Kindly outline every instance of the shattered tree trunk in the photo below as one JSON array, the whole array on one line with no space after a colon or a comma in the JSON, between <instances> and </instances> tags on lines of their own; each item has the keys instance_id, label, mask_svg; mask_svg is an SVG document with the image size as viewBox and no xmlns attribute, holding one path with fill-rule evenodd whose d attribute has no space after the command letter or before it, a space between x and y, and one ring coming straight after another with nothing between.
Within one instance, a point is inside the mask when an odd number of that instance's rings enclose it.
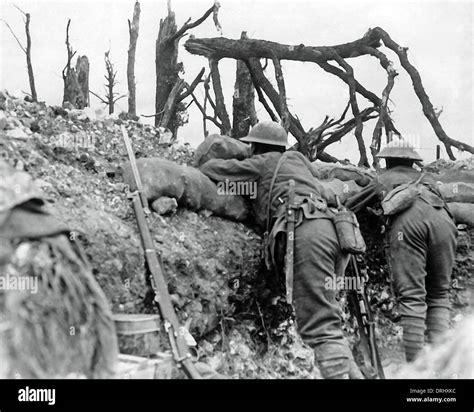
<instances>
[{"instance_id":1,"label":"shattered tree trunk","mask_svg":"<svg viewBox=\"0 0 474 412\"><path fill-rule=\"evenodd\" d=\"M66 102L70 102L76 109L83 109L89 106L89 62L87 56L79 56L75 68L71 68L66 72L66 76L64 80L64 89L63 104Z\"/></svg>"},{"instance_id":2,"label":"shattered tree trunk","mask_svg":"<svg viewBox=\"0 0 474 412\"><path fill-rule=\"evenodd\" d=\"M255 125L258 121L255 108L255 92L251 76L245 63L241 60L237 60L236 65L236 80L234 88L233 103L233 114L232 137L237 138L247 136L251 126ZM242 32L241 39L246 39L247 36L246 32Z\"/></svg>"},{"instance_id":3,"label":"shattered tree trunk","mask_svg":"<svg viewBox=\"0 0 474 412\"><path fill-rule=\"evenodd\" d=\"M160 126L167 101L173 89L179 78L178 75L179 71L178 62L178 40L174 40L174 36L177 31L177 27L175 19L175 14L169 8L167 17L160 21L159 32L156 44L156 77L155 126ZM174 136L177 129L177 124L176 113L171 113L168 127Z\"/></svg>"},{"instance_id":4,"label":"shattered tree trunk","mask_svg":"<svg viewBox=\"0 0 474 412\"><path fill-rule=\"evenodd\" d=\"M76 64L76 68L72 67L72 59L76 53L72 48L69 41L69 29L71 21L69 18L66 29L66 39L65 43L67 48L67 63L63 70L62 75L64 84L63 105L67 102L71 103L76 109L83 109L89 106L89 62L87 56L78 56Z\"/></svg>"},{"instance_id":5,"label":"shattered tree trunk","mask_svg":"<svg viewBox=\"0 0 474 412\"><path fill-rule=\"evenodd\" d=\"M129 32L130 42L128 51L127 70L128 94L128 113L133 116L136 116L136 93L135 72L134 70L135 66L135 62L136 46L139 33L140 3L137 1L134 7L134 11L132 21L128 20L129 28Z\"/></svg>"},{"instance_id":6,"label":"shattered tree trunk","mask_svg":"<svg viewBox=\"0 0 474 412\"><path fill-rule=\"evenodd\" d=\"M109 114L114 114L115 97L114 88L116 84L115 80L116 74L113 67L112 63L110 61L109 56L110 50L105 53L105 58L104 56L106 68L106 78L107 82L106 86L107 90L107 103L109 110Z\"/></svg>"}]
</instances>

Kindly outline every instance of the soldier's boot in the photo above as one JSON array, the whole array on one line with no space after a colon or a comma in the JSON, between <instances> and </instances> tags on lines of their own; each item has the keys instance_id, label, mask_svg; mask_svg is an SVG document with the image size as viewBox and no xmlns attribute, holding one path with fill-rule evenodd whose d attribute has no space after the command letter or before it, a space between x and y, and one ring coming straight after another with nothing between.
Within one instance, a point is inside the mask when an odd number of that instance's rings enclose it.
<instances>
[{"instance_id":1,"label":"soldier's boot","mask_svg":"<svg viewBox=\"0 0 474 412\"><path fill-rule=\"evenodd\" d=\"M415 317L407 316L402 316L401 323L403 330L403 340L406 358L407 362L413 361L422 349L424 345L424 340L425 324L424 319Z\"/></svg>"},{"instance_id":2,"label":"soldier's boot","mask_svg":"<svg viewBox=\"0 0 474 412\"><path fill-rule=\"evenodd\" d=\"M346 344L337 342L330 342L318 345L315 349L315 356L320 372L324 379L363 379L363 377L353 358L350 350Z\"/></svg>"},{"instance_id":3,"label":"soldier's boot","mask_svg":"<svg viewBox=\"0 0 474 412\"><path fill-rule=\"evenodd\" d=\"M438 343L440 339L449 328L449 309L445 307L432 307L428 308L426 322L428 338L428 343Z\"/></svg>"}]
</instances>

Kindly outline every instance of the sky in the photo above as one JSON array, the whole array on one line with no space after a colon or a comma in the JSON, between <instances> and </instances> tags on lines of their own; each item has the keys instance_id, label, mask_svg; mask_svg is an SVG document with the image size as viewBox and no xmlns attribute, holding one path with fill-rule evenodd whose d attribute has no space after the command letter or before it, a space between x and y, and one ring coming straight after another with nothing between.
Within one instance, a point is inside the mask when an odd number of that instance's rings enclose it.
<instances>
[{"instance_id":1,"label":"sky","mask_svg":"<svg viewBox=\"0 0 474 412\"><path fill-rule=\"evenodd\" d=\"M298 45L325 46L348 42L360 38L370 28L381 26L398 44L409 47L408 58L421 74L424 86L434 106L443 110L439 120L449 136L473 145L473 2L469 0L417 1L281 0L220 0L219 20L222 26L224 38L239 38L242 31L247 31L248 37ZM103 96L104 52L111 48L110 56L118 73L117 92L127 93L126 69L129 38L127 20L132 17L134 0L92 1L0 0L0 18L8 21L20 39L24 41L23 17L13 4L31 14L32 58L38 97L51 105L61 105L63 86L61 73L66 61L65 31L68 18L72 18L69 41L78 55L87 55L90 62L90 89ZM305 129L318 126L326 115L339 118L348 100L348 88L340 79L326 73L313 63L282 61L290 110L300 118ZM400 66L397 56L388 49L381 48L394 63L399 74L396 78L390 105L397 128L414 143L426 161L434 160L438 140L423 114L409 77ZM155 45L160 21L167 13L166 0L141 1L140 31L136 58L137 114L154 114L155 84ZM0 25L0 89L29 91L25 56L5 25ZM386 84L386 74L376 59L366 56L347 60L353 66L356 79L379 96ZM213 4L213 0L171 0L179 28L190 17L197 19ZM178 140L195 146L203 140L202 119L200 112L192 106L189 110L189 123L179 130ZM235 80L235 60L225 58L219 64L227 108L231 114L233 87ZM191 55L185 51L182 39L179 60L184 63L186 81L191 82L203 66L208 73L208 62L203 57ZM348 134L341 142L329 147L327 151L334 156L357 162L359 154L353 134ZM211 18L190 32L196 37L220 37ZM363 128L366 145L370 144L374 122ZM257 114L262 121L269 118L264 109L257 101ZM117 103L117 111L127 110L127 100L123 99ZM91 95L91 107L105 107L98 99ZM274 73L270 63L267 74L275 85ZM359 96L359 105L362 109L370 104ZM447 157L442 144L442 158ZM195 93L203 97L202 88ZM218 131L209 125L210 132Z\"/></svg>"}]
</instances>

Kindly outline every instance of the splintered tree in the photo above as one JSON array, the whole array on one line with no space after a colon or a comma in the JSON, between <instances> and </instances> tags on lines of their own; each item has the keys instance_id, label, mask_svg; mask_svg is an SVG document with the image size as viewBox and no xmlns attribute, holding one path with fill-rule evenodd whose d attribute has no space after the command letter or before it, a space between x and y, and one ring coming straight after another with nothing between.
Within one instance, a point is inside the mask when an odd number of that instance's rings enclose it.
<instances>
[{"instance_id":1,"label":"splintered tree","mask_svg":"<svg viewBox=\"0 0 474 412\"><path fill-rule=\"evenodd\" d=\"M105 88L106 91L105 98L103 98L97 94L92 91L89 92L92 94L108 107L110 114L114 113L115 102L127 96L125 95L120 95L113 90L118 83L117 79L116 81L117 72L114 67L109 58L110 50L105 53L104 59L105 61L106 73L104 77L106 81Z\"/></svg>"},{"instance_id":2,"label":"splintered tree","mask_svg":"<svg viewBox=\"0 0 474 412\"><path fill-rule=\"evenodd\" d=\"M191 18L178 30L175 19L175 15L171 8L170 0L168 0L168 16L160 21L159 31L156 43L156 85L155 118L155 126L167 128L171 130L174 136L176 136L176 132L182 121L179 116L185 109L183 102L185 98L191 95L194 89L201 81L204 74L204 69L202 69L190 86L178 75L182 70L182 64L178 62L178 47L180 39L186 35L187 31L201 24L212 14L214 14L214 19L217 23L217 12L219 8L219 3L215 2L213 6L206 11L202 17L192 23Z\"/></svg>"},{"instance_id":3,"label":"splintered tree","mask_svg":"<svg viewBox=\"0 0 474 412\"><path fill-rule=\"evenodd\" d=\"M234 88L233 103L233 110L232 137L237 138L243 137L247 135L251 126L255 125L258 121L255 108L255 92L251 77L246 65L242 60L237 60L236 65L236 79ZM247 36L246 32L242 32L241 39L246 39Z\"/></svg>"},{"instance_id":4,"label":"splintered tree","mask_svg":"<svg viewBox=\"0 0 474 412\"><path fill-rule=\"evenodd\" d=\"M191 37L185 43L186 50L192 54L201 55L212 61L215 68L219 59L230 58L244 61L248 69L259 100L272 119L279 120L282 124L297 140L297 149L312 160L317 159L333 162L338 160L324 151L332 144L341 140L348 133L353 132L360 152L359 165L368 167L369 163L366 145L363 137L364 123L371 119L377 119L372 135L370 147L374 167L378 166L375 156L380 149L382 136L385 132L386 140L390 141L393 135L400 135L393 122L388 105L390 95L397 72L393 64L381 49L382 44L397 56L402 67L410 77L416 94L421 104L424 114L431 124L436 135L443 144L450 159L455 160L452 148L474 153L474 147L449 137L442 127L430 100L423 86L420 74L408 60L406 47L399 46L383 29L377 27L368 31L363 37L352 42L331 46L316 47L302 45L287 45L269 41L244 38L237 40L222 38L208 38L198 39ZM336 119L326 117L320 125L314 128L305 129L296 115L292 114L287 108L285 84L281 64L281 60L288 60L315 63L318 67L342 80L348 87L348 102L340 117ZM347 61L367 54L375 58L387 75L387 83L380 96L364 87L356 78L352 67ZM274 64L275 78L278 90L274 87L261 63L261 59L266 59ZM370 102L370 106L362 108L358 99L360 95ZM345 119L350 108L352 118Z\"/></svg>"},{"instance_id":5,"label":"splintered tree","mask_svg":"<svg viewBox=\"0 0 474 412\"><path fill-rule=\"evenodd\" d=\"M67 62L62 72L64 86L63 105L68 102L78 109L82 109L89 106L89 62L87 56L78 56L75 69L72 65L72 60L76 53L72 48L69 41L69 29L71 21L69 18L66 29Z\"/></svg>"},{"instance_id":6,"label":"splintered tree","mask_svg":"<svg viewBox=\"0 0 474 412\"><path fill-rule=\"evenodd\" d=\"M136 46L139 33L140 4L140 3L138 1L135 3L132 21L128 20L130 42L128 51L127 70L128 94L128 113L132 116L136 116L136 98L135 67L135 62Z\"/></svg>"},{"instance_id":7,"label":"splintered tree","mask_svg":"<svg viewBox=\"0 0 474 412\"><path fill-rule=\"evenodd\" d=\"M30 88L31 98L35 103L37 100L37 94L36 89L33 69L31 55L31 47L32 45L30 31L30 14L23 11L18 6L14 5L25 17L24 22L25 26L26 42L26 47L22 44L18 38L9 24L4 20L2 20L8 28L11 33L17 42L22 51L25 53L27 65L27 69Z\"/></svg>"}]
</instances>

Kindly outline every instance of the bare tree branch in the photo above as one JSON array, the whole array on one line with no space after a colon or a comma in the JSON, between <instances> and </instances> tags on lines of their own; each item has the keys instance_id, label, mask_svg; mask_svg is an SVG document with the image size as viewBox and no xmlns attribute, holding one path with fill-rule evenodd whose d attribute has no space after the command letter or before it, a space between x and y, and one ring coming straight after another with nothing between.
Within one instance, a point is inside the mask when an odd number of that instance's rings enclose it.
<instances>
[{"instance_id":1,"label":"bare tree branch","mask_svg":"<svg viewBox=\"0 0 474 412\"><path fill-rule=\"evenodd\" d=\"M231 135L231 125L230 121L225 105L221 82L219 72L218 65L218 61L211 59L209 60L210 68L210 74L215 95L216 99L216 105L215 109L216 113L222 124L221 134L225 135Z\"/></svg>"},{"instance_id":2,"label":"bare tree branch","mask_svg":"<svg viewBox=\"0 0 474 412\"><path fill-rule=\"evenodd\" d=\"M179 39L185 35L187 31L202 24L213 12L215 12L216 6L218 9L217 3L216 3L205 12L204 15L194 22L190 23L191 19L190 17L187 22L171 37L170 36L169 41L174 41Z\"/></svg>"},{"instance_id":3,"label":"bare tree branch","mask_svg":"<svg viewBox=\"0 0 474 412\"><path fill-rule=\"evenodd\" d=\"M419 73L415 67L409 62L407 54L407 48L399 46L381 27L377 27L372 30L383 41L384 45L396 53L402 66L408 73L412 81L415 92L419 99L425 116L428 120L440 141L444 144L448 155L451 160L455 160L455 157L452 151L452 147L474 154L474 147L450 138L446 133L440 123L433 108L433 106L425 90Z\"/></svg>"},{"instance_id":4,"label":"bare tree branch","mask_svg":"<svg viewBox=\"0 0 474 412\"><path fill-rule=\"evenodd\" d=\"M251 62L248 60L244 61L251 76L252 81L260 101L273 121L278 122L278 118L273 111L266 100L264 95L259 84L254 70L253 69L253 65L249 63Z\"/></svg>"},{"instance_id":5,"label":"bare tree branch","mask_svg":"<svg viewBox=\"0 0 474 412\"><path fill-rule=\"evenodd\" d=\"M222 129L222 125L218 120L216 117L212 117L208 115L207 115L205 107L199 103L199 102L194 93L191 93L191 94L193 101L201 112L203 116L204 126L204 133L207 138L207 131L205 125L205 121L208 120L212 122L220 129Z\"/></svg>"},{"instance_id":6,"label":"bare tree branch","mask_svg":"<svg viewBox=\"0 0 474 412\"><path fill-rule=\"evenodd\" d=\"M366 149L362 134L363 130L363 123L360 116L360 113L357 101L356 90L356 83L352 66L349 65L342 57L338 56L336 52L334 52L334 57L337 62L346 72L348 76L349 88L349 99L353 115L356 122L355 135L357 142L360 155L360 159L357 165L362 166L369 167Z\"/></svg>"},{"instance_id":7,"label":"bare tree branch","mask_svg":"<svg viewBox=\"0 0 474 412\"><path fill-rule=\"evenodd\" d=\"M281 113L282 125L287 132L289 130L290 118L289 112L286 99L286 90L282 70L280 62L275 55L272 59L274 66L275 71L275 75L279 91L280 102L281 108Z\"/></svg>"},{"instance_id":8,"label":"bare tree branch","mask_svg":"<svg viewBox=\"0 0 474 412\"><path fill-rule=\"evenodd\" d=\"M89 88L89 92L94 96L100 100L103 104L108 105L109 103L108 101L104 99L100 96L91 90Z\"/></svg>"},{"instance_id":9,"label":"bare tree branch","mask_svg":"<svg viewBox=\"0 0 474 412\"><path fill-rule=\"evenodd\" d=\"M179 77L172 89L164 108L163 115L160 122L159 126L162 127L167 128L172 116L175 112L177 103L178 103L179 95L184 86L184 80Z\"/></svg>"},{"instance_id":10,"label":"bare tree branch","mask_svg":"<svg viewBox=\"0 0 474 412\"><path fill-rule=\"evenodd\" d=\"M22 51L26 54L27 53L25 47L23 46L18 38L9 24L6 20L2 19L0 19L2 21L3 21L10 31L13 36L17 42Z\"/></svg>"},{"instance_id":11,"label":"bare tree branch","mask_svg":"<svg viewBox=\"0 0 474 412\"><path fill-rule=\"evenodd\" d=\"M336 130L331 133L329 137L317 145L318 152L323 150L330 145L340 140L347 134L353 130L356 126L357 122L355 118L352 118L338 127ZM372 107L362 110L359 114L360 119L364 122L371 119L377 118L377 115L372 115L372 113L377 112L377 108Z\"/></svg>"},{"instance_id":12,"label":"bare tree branch","mask_svg":"<svg viewBox=\"0 0 474 412\"><path fill-rule=\"evenodd\" d=\"M27 13L24 12L20 7L15 4L12 5L18 10L26 17Z\"/></svg>"},{"instance_id":13,"label":"bare tree branch","mask_svg":"<svg viewBox=\"0 0 474 412\"><path fill-rule=\"evenodd\" d=\"M190 85L185 84L184 87L186 88L186 92L182 93L178 98L178 103L180 102L189 96L194 91L197 86L202 80L205 70L204 66Z\"/></svg>"},{"instance_id":14,"label":"bare tree branch","mask_svg":"<svg viewBox=\"0 0 474 412\"><path fill-rule=\"evenodd\" d=\"M377 58L382 66L387 72L387 84L382 93L382 99L379 111L379 116L375 125L372 137L372 141L370 146L370 150L373 158L373 166L377 171L379 168L379 160L376 156L381 147L381 141L382 129L384 126L387 134L394 129L393 124L388 111L388 103L390 94L394 84L394 79L398 74L394 68L392 62L389 61L385 54L378 50L364 45L364 50L369 54Z\"/></svg>"}]
</instances>

